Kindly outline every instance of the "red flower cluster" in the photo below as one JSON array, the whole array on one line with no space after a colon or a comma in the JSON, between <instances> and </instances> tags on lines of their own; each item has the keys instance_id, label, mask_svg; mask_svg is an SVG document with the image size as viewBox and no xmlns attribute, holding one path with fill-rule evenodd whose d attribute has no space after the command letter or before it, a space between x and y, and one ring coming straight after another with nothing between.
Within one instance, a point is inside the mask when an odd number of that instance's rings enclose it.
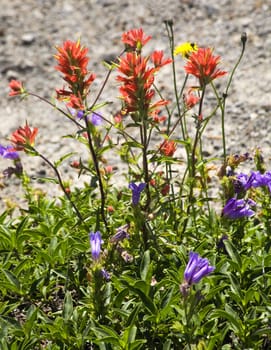
<instances>
[{"instance_id":1,"label":"red flower cluster","mask_svg":"<svg viewBox=\"0 0 271 350\"><path fill-rule=\"evenodd\" d=\"M173 156L176 150L176 142L172 140L164 140L160 146L159 148L161 153L166 156L170 157Z\"/></svg>"},{"instance_id":2,"label":"red flower cluster","mask_svg":"<svg viewBox=\"0 0 271 350\"><path fill-rule=\"evenodd\" d=\"M89 60L87 56L88 49L81 46L79 39L77 42L65 41L62 47L57 47L58 54L54 56L58 62L58 64L55 68L65 75L63 79L68 83L69 90L64 89L60 89L56 90L57 94L57 98L61 100L67 100L70 107L77 109L84 109L84 105L83 103L89 91L90 86L95 79L95 75L88 72L87 67Z\"/></svg>"},{"instance_id":3,"label":"red flower cluster","mask_svg":"<svg viewBox=\"0 0 271 350\"><path fill-rule=\"evenodd\" d=\"M123 35L123 41L130 45L130 49L134 49L136 51L127 52L125 56L120 59L118 68L119 72L123 74L117 77L118 81L122 82L122 86L120 87L120 91L124 104L125 110L138 120L154 115L157 116L157 108L168 103L168 101L162 99L154 103L152 102L155 92L152 87L153 85L155 73L163 66L171 62L171 59L164 59L162 51L155 51L149 56L143 57L137 47L141 47L151 38L145 36L141 28L137 30L132 30L124 34ZM148 66L149 61L152 61L153 67Z\"/></svg>"},{"instance_id":4,"label":"red flower cluster","mask_svg":"<svg viewBox=\"0 0 271 350\"><path fill-rule=\"evenodd\" d=\"M34 128L32 129L28 126L27 122L24 127L19 127L16 131L12 133L10 141L11 141L14 146L14 149L18 151L25 150L25 146L31 146L33 147L35 143L35 139L38 132L38 128Z\"/></svg>"},{"instance_id":5,"label":"red flower cluster","mask_svg":"<svg viewBox=\"0 0 271 350\"><path fill-rule=\"evenodd\" d=\"M140 52L142 48L151 38L151 36L146 36L143 31L141 27L140 29L133 29L127 32L123 33L122 37L122 41L125 45L126 43L126 48L127 50L136 51Z\"/></svg>"},{"instance_id":6,"label":"red flower cluster","mask_svg":"<svg viewBox=\"0 0 271 350\"><path fill-rule=\"evenodd\" d=\"M189 88L187 92L188 93L185 93L183 97L184 103L186 108L189 109L193 108L200 100L200 97L194 94L194 90L193 88Z\"/></svg>"},{"instance_id":7,"label":"red flower cluster","mask_svg":"<svg viewBox=\"0 0 271 350\"><path fill-rule=\"evenodd\" d=\"M22 82L18 81L13 79L13 80L10 81L9 86L11 90L10 89L9 96L23 95L21 94L24 94L26 92L23 86Z\"/></svg>"},{"instance_id":8,"label":"red flower cluster","mask_svg":"<svg viewBox=\"0 0 271 350\"><path fill-rule=\"evenodd\" d=\"M191 74L198 78L201 86L207 85L213 80L219 77L223 76L228 72L218 69L217 67L220 62L220 56L214 56L212 48L200 48L196 51L192 52L187 61L187 63L184 68L187 74Z\"/></svg>"}]
</instances>

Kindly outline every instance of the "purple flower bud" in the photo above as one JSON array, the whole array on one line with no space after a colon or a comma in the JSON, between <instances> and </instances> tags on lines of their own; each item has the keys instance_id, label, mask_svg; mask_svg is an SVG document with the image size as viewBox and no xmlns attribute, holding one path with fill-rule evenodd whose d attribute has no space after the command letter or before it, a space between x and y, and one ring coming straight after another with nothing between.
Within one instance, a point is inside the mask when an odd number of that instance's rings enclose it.
<instances>
[{"instance_id":1,"label":"purple flower bud","mask_svg":"<svg viewBox=\"0 0 271 350\"><path fill-rule=\"evenodd\" d=\"M77 113L77 117L80 121L84 116L84 111L82 110L78 110Z\"/></svg>"},{"instance_id":2,"label":"purple flower bud","mask_svg":"<svg viewBox=\"0 0 271 350\"><path fill-rule=\"evenodd\" d=\"M110 277L111 278L109 273L106 269L105 271L105 268L102 268L101 271L101 273L103 277L107 282L110 281Z\"/></svg>"},{"instance_id":3,"label":"purple flower bud","mask_svg":"<svg viewBox=\"0 0 271 350\"><path fill-rule=\"evenodd\" d=\"M98 230L97 232L90 232L89 236L90 240L91 250L93 260L98 260L100 255L101 249L102 240L101 238L101 234Z\"/></svg>"},{"instance_id":4,"label":"purple flower bud","mask_svg":"<svg viewBox=\"0 0 271 350\"><path fill-rule=\"evenodd\" d=\"M142 183L138 184L138 185L133 182L132 181L129 185L129 189L133 190L132 191L132 203L133 205L137 205L139 203L141 192L145 189L146 185L146 183Z\"/></svg>"},{"instance_id":5,"label":"purple flower bud","mask_svg":"<svg viewBox=\"0 0 271 350\"><path fill-rule=\"evenodd\" d=\"M15 161L15 167L9 167L3 171L3 174L4 176L10 178L14 173L17 177L18 176L22 175L23 169L23 167L20 161L16 160L18 161Z\"/></svg>"},{"instance_id":6,"label":"purple flower bud","mask_svg":"<svg viewBox=\"0 0 271 350\"><path fill-rule=\"evenodd\" d=\"M122 226L118 228L116 234L111 237L110 242L116 244L124 240L125 239L130 237L128 233L128 230L130 226L131 225L127 224Z\"/></svg>"},{"instance_id":7,"label":"purple flower bud","mask_svg":"<svg viewBox=\"0 0 271 350\"><path fill-rule=\"evenodd\" d=\"M184 273L184 277L185 281L188 285L193 285L191 284L197 283L204 277L208 275L212 272L214 271L215 267L209 265L209 262L207 258L201 258L197 253L191 252L189 254L189 261L187 265Z\"/></svg>"},{"instance_id":8,"label":"purple flower bud","mask_svg":"<svg viewBox=\"0 0 271 350\"><path fill-rule=\"evenodd\" d=\"M256 204L253 200L249 199L245 200L246 199L240 199L232 198L227 201L227 202L222 211L222 215L230 219L237 219L243 217L249 217L254 215L256 213L249 207L252 206L256 206Z\"/></svg>"}]
</instances>

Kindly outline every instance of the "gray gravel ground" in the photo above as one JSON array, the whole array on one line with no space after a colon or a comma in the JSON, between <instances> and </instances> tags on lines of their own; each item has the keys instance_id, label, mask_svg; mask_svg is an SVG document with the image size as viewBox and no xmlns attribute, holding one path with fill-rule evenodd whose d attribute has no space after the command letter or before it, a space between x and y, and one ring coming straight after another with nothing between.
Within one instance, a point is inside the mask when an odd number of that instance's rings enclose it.
<instances>
[{"instance_id":1,"label":"gray gravel ground","mask_svg":"<svg viewBox=\"0 0 271 350\"><path fill-rule=\"evenodd\" d=\"M250 152L257 146L261 147L267 160L271 158L270 140L271 84L271 0L220 0L185 0L181 1L149 0L145 1L125 0L11 0L1 0L0 23L0 144L6 144L6 137L27 119L29 124L40 128L37 144L38 149L52 159L78 148L77 144L60 137L74 131L74 126L55 111L40 102L30 99L22 102L8 97L8 81L13 78L23 80L28 89L48 99L52 96L56 87L63 87L60 75L54 70L55 62L53 57L55 44L59 46L67 39L76 40L80 37L83 44L88 47L91 59L89 68L98 75L93 87L93 94L98 91L106 72L100 61L120 53L123 47L120 38L122 33L130 29L142 27L146 33L154 38L148 45L149 50L162 48L169 56L169 50L164 21L171 18L174 23L176 44L186 41L196 42L201 46L211 46L215 48L215 53L222 56L224 70L231 70L240 52L240 35L245 31L248 37L245 55L234 79L228 98L226 121L226 130L228 150L235 153ZM24 167L33 178L33 184L52 195L57 193L57 188L38 183L34 178L41 175L51 176L50 172L40 159L23 157ZM205 151L212 156L221 156L221 141L218 136L219 120L214 119L208 128L207 137L204 141ZM20 186L17 179L13 178L7 181L1 178L0 207L4 208L6 199L11 199L16 202L21 202ZM116 83L113 78L101 99L113 101L112 112L120 107L117 97ZM165 91L171 91L172 81L166 68L160 77ZM74 177L68 166L64 170L64 177ZM5 169L7 163L0 159L0 169ZM183 78L182 63L180 59L180 82ZM111 158L109 164L116 164L118 158ZM221 89L225 82L222 78Z\"/></svg>"}]
</instances>

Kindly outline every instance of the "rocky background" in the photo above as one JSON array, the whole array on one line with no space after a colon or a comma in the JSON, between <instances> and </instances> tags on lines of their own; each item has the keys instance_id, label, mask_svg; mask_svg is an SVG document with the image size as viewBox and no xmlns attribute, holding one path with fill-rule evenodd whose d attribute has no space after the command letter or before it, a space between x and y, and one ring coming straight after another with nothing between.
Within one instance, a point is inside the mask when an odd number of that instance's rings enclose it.
<instances>
[{"instance_id":1,"label":"rocky background","mask_svg":"<svg viewBox=\"0 0 271 350\"><path fill-rule=\"evenodd\" d=\"M145 50L162 49L169 55L169 48L164 20L173 20L176 45L186 41L196 42L200 46L210 46L215 48L215 54L221 55L223 61L221 68L230 71L239 56L241 48L240 35L246 31L248 39L244 57L238 69L228 96L226 119L226 130L228 151L236 153L253 152L254 147L261 147L267 163L271 157L271 29L271 0L219 0L148 0L144 1L128 0L1 0L0 23L0 143L6 145L9 134L26 121L31 125L39 128L36 147L49 158L53 160L70 151L77 151L81 155L78 144L61 137L75 131L73 124L47 105L32 98L22 101L17 98L8 98L8 81L14 78L23 81L29 90L49 99L54 95L55 88L60 88L63 84L59 73L54 68L56 63L53 57L56 51L55 46L61 46L64 40L77 40L80 36L82 44L89 48L90 64L89 69L97 75L92 91L94 96L98 91L107 72L101 61L118 55L123 48L120 38L123 32L133 28L142 27L146 34L151 35L153 39L148 44ZM52 175L51 171L40 159L24 156L22 160L25 169L32 178L32 185L52 195L57 194L57 189L41 182L37 178ZM4 208L11 203L23 203L20 182L14 177L10 179L0 179L0 207ZM221 157L220 121L214 118L210 124L204 146L207 155L214 157ZM100 101L109 100L113 103L107 113L114 113L120 106L116 84L113 75ZM172 91L172 80L166 68L159 79L165 95L167 91ZM63 170L64 178L76 180L76 174L68 165ZM182 60L179 59L179 77L181 85L184 77ZM6 168L9 161L0 160L0 171ZM109 165L115 165L119 161L114 157L108 160ZM225 86L226 80L220 79L221 89ZM120 164L117 170L121 173L122 169Z\"/></svg>"}]
</instances>

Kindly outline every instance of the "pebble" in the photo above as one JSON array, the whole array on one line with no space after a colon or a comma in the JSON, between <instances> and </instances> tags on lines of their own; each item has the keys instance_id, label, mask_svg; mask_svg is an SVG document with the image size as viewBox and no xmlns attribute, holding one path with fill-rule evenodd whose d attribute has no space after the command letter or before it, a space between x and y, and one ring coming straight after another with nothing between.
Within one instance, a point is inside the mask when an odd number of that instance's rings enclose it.
<instances>
[{"instance_id":1,"label":"pebble","mask_svg":"<svg viewBox=\"0 0 271 350\"><path fill-rule=\"evenodd\" d=\"M33 44L35 40L35 36L34 33L26 33L22 35L21 40L23 45L29 45Z\"/></svg>"}]
</instances>

